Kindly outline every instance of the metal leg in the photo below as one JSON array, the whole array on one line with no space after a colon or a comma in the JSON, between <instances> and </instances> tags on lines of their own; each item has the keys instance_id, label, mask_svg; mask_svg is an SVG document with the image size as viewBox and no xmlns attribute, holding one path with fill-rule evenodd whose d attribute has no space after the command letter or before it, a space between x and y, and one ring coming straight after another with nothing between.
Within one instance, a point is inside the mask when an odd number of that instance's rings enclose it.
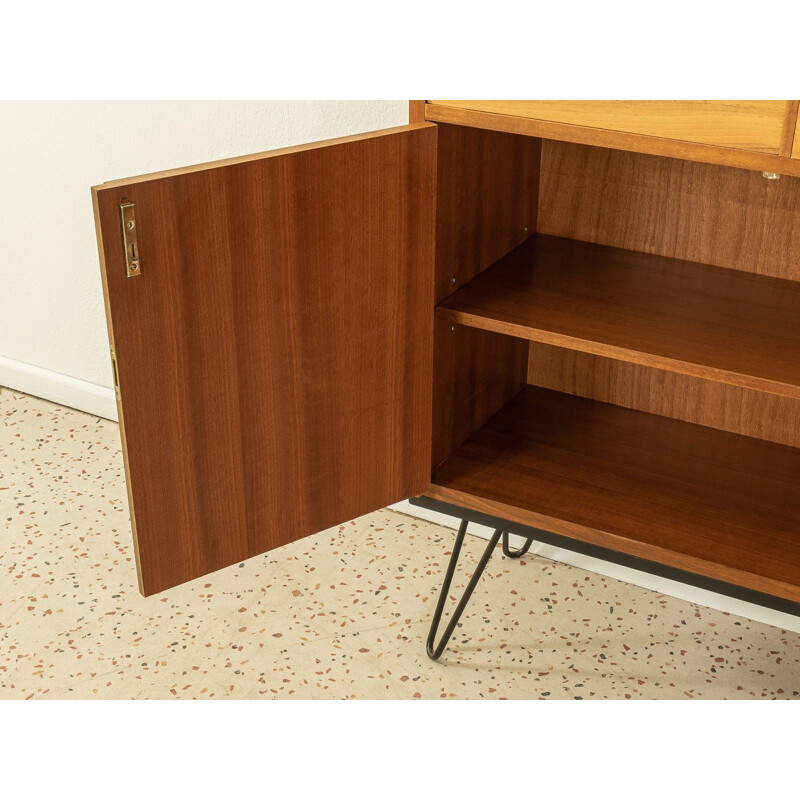
<instances>
[{"instance_id":1,"label":"metal leg","mask_svg":"<svg viewBox=\"0 0 800 800\"><path fill-rule=\"evenodd\" d=\"M518 559L527 553L533 542L533 538L528 538L523 546L517 550L511 550L509 543L509 532L503 532L502 541L502 549L505 556L514 559Z\"/></svg>"},{"instance_id":2,"label":"metal leg","mask_svg":"<svg viewBox=\"0 0 800 800\"><path fill-rule=\"evenodd\" d=\"M461 598L452 614L449 622L438 644L434 645L436 635L441 619L443 610L453 578L468 525L468 520L463 520L458 532L437 605L432 620L431 627L426 645L427 654L433 660L437 660L444 650L502 534L502 529L497 529L491 538Z\"/></svg>"}]
</instances>

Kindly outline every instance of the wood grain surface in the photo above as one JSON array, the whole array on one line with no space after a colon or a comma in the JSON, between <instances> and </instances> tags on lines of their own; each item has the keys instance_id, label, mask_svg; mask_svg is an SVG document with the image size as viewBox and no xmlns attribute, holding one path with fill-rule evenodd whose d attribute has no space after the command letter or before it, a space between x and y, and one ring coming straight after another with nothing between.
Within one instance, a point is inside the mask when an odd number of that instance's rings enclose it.
<instances>
[{"instance_id":1,"label":"wood grain surface","mask_svg":"<svg viewBox=\"0 0 800 800\"><path fill-rule=\"evenodd\" d=\"M800 283L636 252L537 234L441 304L436 311L441 319L635 363L799 398L800 390Z\"/></svg>"},{"instance_id":2,"label":"wood grain surface","mask_svg":"<svg viewBox=\"0 0 800 800\"><path fill-rule=\"evenodd\" d=\"M800 448L800 400L663 370L531 341L527 379L530 384L668 417Z\"/></svg>"},{"instance_id":3,"label":"wood grain surface","mask_svg":"<svg viewBox=\"0 0 800 800\"><path fill-rule=\"evenodd\" d=\"M528 386L459 449L434 474L430 496L690 571L796 601L800 599L800 450Z\"/></svg>"},{"instance_id":4,"label":"wood grain surface","mask_svg":"<svg viewBox=\"0 0 800 800\"><path fill-rule=\"evenodd\" d=\"M525 240L535 228L539 179L540 142L532 138L439 124L438 129L436 266L435 296L438 303ZM433 379L433 429L432 464L438 465L525 384L528 342L438 321L435 330L435 349Z\"/></svg>"},{"instance_id":5,"label":"wood grain surface","mask_svg":"<svg viewBox=\"0 0 800 800\"><path fill-rule=\"evenodd\" d=\"M432 463L434 468L443 462L451 453L480 427L526 384L529 343L525 340L454 324L438 318L435 323L435 342L433 394L433 430Z\"/></svg>"},{"instance_id":6,"label":"wood grain surface","mask_svg":"<svg viewBox=\"0 0 800 800\"><path fill-rule=\"evenodd\" d=\"M750 170L775 172L786 175L800 175L800 164L797 160L778 155L785 116L782 109L780 113L781 120L776 125L777 135L768 152L744 149L738 146L711 144L573 124L484 111L479 111L446 105L433 101L425 105L425 119L433 122L498 131L555 140L722 165Z\"/></svg>"},{"instance_id":7,"label":"wood grain surface","mask_svg":"<svg viewBox=\"0 0 800 800\"><path fill-rule=\"evenodd\" d=\"M800 101L787 101L783 125L779 150L779 155L784 156L791 156L796 133L798 114L800 107ZM422 111L422 118L424 118L424 105Z\"/></svg>"},{"instance_id":8,"label":"wood grain surface","mask_svg":"<svg viewBox=\"0 0 800 800\"><path fill-rule=\"evenodd\" d=\"M540 143L537 139L440 124L438 134L436 261L436 302L440 301L522 242L535 230L539 181Z\"/></svg>"},{"instance_id":9,"label":"wood grain surface","mask_svg":"<svg viewBox=\"0 0 800 800\"><path fill-rule=\"evenodd\" d=\"M411 124L424 122L424 116L425 100L409 100L409 123Z\"/></svg>"},{"instance_id":10,"label":"wood grain surface","mask_svg":"<svg viewBox=\"0 0 800 800\"><path fill-rule=\"evenodd\" d=\"M619 100L586 101L570 100L547 101L525 100L433 100L433 104L455 108L636 134L772 153L778 153L788 104L794 102L781 100L733 101L693 100Z\"/></svg>"},{"instance_id":11,"label":"wood grain surface","mask_svg":"<svg viewBox=\"0 0 800 800\"><path fill-rule=\"evenodd\" d=\"M422 124L96 186L94 196L111 336L119 364L122 429L141 590L150 595L427 489L430 472L436 126ZM118 206L123 200L135 203L142 274L134 279L125 277Z\"/></svg>"},{"instance_id":12,"label":"wood grain surface","mask_svg":"<svg viewBox=\"0 0 800 800\"><path fill-rule=\"evenodd\" d=\"M538 232L800 281L800 179L784 176L779 180L767 180L759 173L705 164L545 140L542 145L541 181L537 227Z\"/></svg>"}]
</instances>

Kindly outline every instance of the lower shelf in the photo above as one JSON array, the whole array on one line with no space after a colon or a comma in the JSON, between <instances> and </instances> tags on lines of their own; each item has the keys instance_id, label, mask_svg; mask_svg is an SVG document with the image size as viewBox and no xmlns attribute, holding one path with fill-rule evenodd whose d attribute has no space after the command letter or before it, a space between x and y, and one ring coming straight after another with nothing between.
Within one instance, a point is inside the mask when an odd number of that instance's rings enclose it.
<instances>
[{"instance_id":1,"label":"lower shelf","mask_svg":"<svg viewBox=\"0 0 800 800\"><path fill-rule=\"evenodd\" d=\"M430 497L778 597L800 602L800 450L544 389L527 386L434 472Z\"/></svg>"}]
</instances>

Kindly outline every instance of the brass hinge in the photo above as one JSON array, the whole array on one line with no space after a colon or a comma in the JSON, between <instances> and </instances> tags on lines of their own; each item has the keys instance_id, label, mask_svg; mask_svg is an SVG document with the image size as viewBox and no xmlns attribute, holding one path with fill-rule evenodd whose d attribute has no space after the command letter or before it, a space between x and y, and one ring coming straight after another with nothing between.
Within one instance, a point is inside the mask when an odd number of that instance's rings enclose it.
<instances>
[{"instance_id":1,"label":"brass hinge","mask_svg":"<svg viewBox=\"0 0 800 800\"><path fill-rule=\"evenodd\" d=\"M118 401L122 400L121 399L119 381L118 366L116 353L113 347L110 350L112 365L113 377L115 394Z\"/></svg>"},{"instance_id":2,"label":"brass hinge","mask_svg":"<svg viewBox=\"0 0 800 800\"><path fill-rule=\"evenodd\" d=\"M126 273L128 277L137 277L141 272L138 243L138 239L135 216L135 208L133 203L124 203L119 205L121 217Z\"/></svg>"}]
</instances>

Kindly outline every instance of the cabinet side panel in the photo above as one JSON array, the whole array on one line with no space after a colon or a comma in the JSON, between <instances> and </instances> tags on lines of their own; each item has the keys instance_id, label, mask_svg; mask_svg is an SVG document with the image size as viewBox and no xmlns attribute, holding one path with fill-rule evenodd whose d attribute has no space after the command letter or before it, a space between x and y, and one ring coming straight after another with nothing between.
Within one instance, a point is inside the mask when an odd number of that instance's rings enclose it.
<instances>
[{"instance_id":1,"label":"cabinet side panel","mask_svg":"<svg viewBox=\"0 0 800 800\"><path fill-rule=\"evenodd\" d=\"M800 281L800 179L784 176L778 180L767 180L759 172L555 141L542 142L541 177L537 228L538 232Z\"/></svg>"},{"instance_id":2,"label":"cabinet side panel","mask_svg":"<svg viewBox=\"0 0 800 800\"><path fill-rule=\"evenodd\" d=\"M539 343L531 343L527 379L530 384L608 403L800 448L800 401L790 398L611 359Z\"/></svg>"},{"instance_id":3,"label":"cabinet side panel","mask_svg":"<svg viewBox=\"0 0 800 800\"><path fill-rule=\"evenodd\" d=\"M425 114L425 108L426 100L409 100L409 123L411 124L424 122Z\"/></svg>"},{"instance_id":4,"label":"cabinet side panel","mask_svg":"<svg viewBox=\"0 0 800 800\"><path fill-rule=\"evenodd\" d=\"M437 318L434 329L433 445L432 460L434 469L478 429L526 384L528 341L474 328L455 325Z\"/></svg>"},{"instance_id":5,"label":"cabinet side panel","mask_svg":"<svg viewBox=\"0 0 800 800\"><path fill-rule=\"evenodd\" d=\"M541 141L535 138L472 128L440 124L438 128L436 257L435 300L437 304L535 233L538 197ZM432 460L434 469L525 385L528 342L459 326L436 321L434 343Z\"/></svg>"},{"instance_id":6,"label":"cabinet side panel","mask_svg":"<svg viewBox=\"0 0 800 800\"><path fill-rule=\"evenodd\" d=\"M540 139L452 125L440 124L438 128L436 257L436 298L437 303L462 286L535 232L539 183Z\"/></svg>"},{"instance_id":7,"label":"cabinet side panel","mask_svg":"<svg viewBox=\"0 0 800 800\"><path fill-rule=\"evenodd\" d=\"M779 155L791 157L797 125L798 112L800 109L800 101L787 101L781 137Z\"/></svg>"}]
</instances>

